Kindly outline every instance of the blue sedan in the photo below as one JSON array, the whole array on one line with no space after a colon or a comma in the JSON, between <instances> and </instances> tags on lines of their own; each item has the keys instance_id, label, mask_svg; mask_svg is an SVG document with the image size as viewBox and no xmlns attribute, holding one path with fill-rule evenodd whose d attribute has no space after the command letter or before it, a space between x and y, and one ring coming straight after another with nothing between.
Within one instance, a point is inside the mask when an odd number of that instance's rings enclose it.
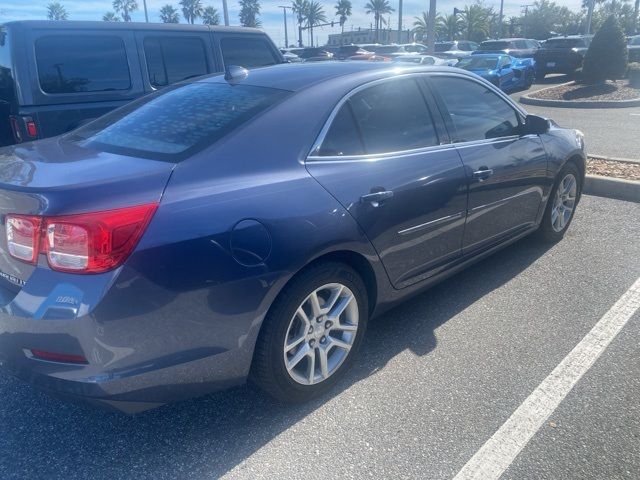
<instances>
[{"instance_id":1,"label":"blue sedan","mask_svg":"<svg viewBox=\"0 0 640 480\"><path fill-rule=\"evenodd\" d=\"M491 84L460 69L365 62L321 63L272 66L251 71L231 66L225 75L210 76L173 86L136 101L66 135L0 149L0 363L12 373L46 391L131 413L252 380L280 400L299 403L329 390L357 358L369 318L534 231L543 241L559 241L568 229L579 201L586 168L582 135L525 112Z\"/></svg>"},{"instance_id":2,"label":"blue sedan","mask_svg":"<svg viewBox=\"0 0 640 480\"><path fill-rule=\"evenodd\" d=\"M533 59L529 58L517 58L504 54L472 54L474 55L461 59L455 66L470 71L484 78L496 86L504 91L510 91L523 89L527 89L533 84L535 77L535 64Z\"/></svg>"}]
</instances>

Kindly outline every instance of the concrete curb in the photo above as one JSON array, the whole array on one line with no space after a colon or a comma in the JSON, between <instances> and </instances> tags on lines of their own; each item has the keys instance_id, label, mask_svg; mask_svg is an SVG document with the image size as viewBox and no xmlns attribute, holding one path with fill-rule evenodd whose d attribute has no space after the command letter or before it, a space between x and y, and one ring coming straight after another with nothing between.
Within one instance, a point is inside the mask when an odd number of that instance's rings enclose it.
<instances>
[{"instance_id":1,"label":"concrete curb","mask_svg":"<svg viewBox=\"0 0 640 480\"><path fill-rule=\"evenodd\" d=\"M528 95L522 95L519 100L521 104L540 106L562 108L576 108L580 109L597 108L624 108L640 106L640 98L630 100L610 101L576 101L554 100L542 99L534 98ZM573 83L573 81L571 81L541 89L531 93L534 94L565 85Z\"/></svg>"},{"instance_id":2,"label":"concrete curb","mask_svg":"<svg viewBox=\"0 0 640 480\"><path fill-rule=\"evenodd\" d=\"M623 163L636 164L640 164L640 159L632 159L613 157L601 155L593 154L588 153L588 158L599 160L619 162Z\"/></svg>"},{"instance_id":3,"label":"concrete curb","mask_svg":"<svg viewBox=\"0 0 640 480\"><path fill-rule=\"evenodd\" d=\"M583 194L592 195L640 203L640 182L594 175L587 175L584 183Z\"/></svg>"}]
</instances>

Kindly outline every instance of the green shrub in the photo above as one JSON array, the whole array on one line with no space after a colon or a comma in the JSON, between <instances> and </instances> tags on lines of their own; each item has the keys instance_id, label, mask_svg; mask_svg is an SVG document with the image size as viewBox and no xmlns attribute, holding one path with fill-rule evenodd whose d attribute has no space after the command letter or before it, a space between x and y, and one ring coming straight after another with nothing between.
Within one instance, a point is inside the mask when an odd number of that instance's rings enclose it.
<instances>
[{"instance_id":1,"label":"green shrub","mask_svg":"<svg viewBox=\"0 0 640 480\"><path fill-rule=\"evenodd\" d=\"M629 82L631 86L636 88L640 88L640 63L635 63L629 64L628 72L628 76Z\"/></svg>"},{"instance_id":2,"label":"green shrub","mask_svg":"<svg viewBox=\"0 0 640 480\"><path fill-rule=\"evenodd\" d=\"M628 54L625 36L617 20L614 16L610 16L605 21L601 27L596 33L585 56L583 64L583 80L587 83L602 83L608 80L615 80L623 77L627 69Z\"/></svg>"}]
</instances>

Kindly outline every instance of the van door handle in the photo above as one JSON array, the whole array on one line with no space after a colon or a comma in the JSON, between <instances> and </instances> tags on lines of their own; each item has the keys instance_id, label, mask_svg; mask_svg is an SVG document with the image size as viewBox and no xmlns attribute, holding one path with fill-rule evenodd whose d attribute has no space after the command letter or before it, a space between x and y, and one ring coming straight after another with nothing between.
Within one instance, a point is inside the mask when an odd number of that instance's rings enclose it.
<instances>
[{"instance_id":1,"label":"van door handle","mask_svg":"<svg viewBox=\"0 0 640 480\"><path fill-rule=\"evenodd\" d=\"M394 194L393 191L380 191L364 195L359 198L362 203L371 203L373 207L378 207L383 202L392 198Z\"/></svg>"},{"instance_id":2,"label":"van door handle","mask_svg":"<svg viewBox=\"0 0 640 480\"><path fill-rule=\"evenodd\" d=\"M477 171L473 172L473 177L478 180L482 181L488 178L493 175L493 170L488 168L489 167L482 166L484 167L480 167Z\"/></svg>"}]
</instances>

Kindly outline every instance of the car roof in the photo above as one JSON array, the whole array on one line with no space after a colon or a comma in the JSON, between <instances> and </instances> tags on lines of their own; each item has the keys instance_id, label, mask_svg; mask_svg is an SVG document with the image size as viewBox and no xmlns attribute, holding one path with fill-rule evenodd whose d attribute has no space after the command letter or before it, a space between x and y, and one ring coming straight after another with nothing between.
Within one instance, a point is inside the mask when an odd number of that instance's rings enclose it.
<instances>
[{"instance_id":1,"label":"car roof","mask_svg":"<svg viewBox=\"0 0 640 480\"><path fill-rule=\"evenodd\" d=\"M7 27L18 26L22 26L27 28L48 29L77 30L152 30L196 31L231 32L243 33L264 34L262 30L256 28L198 25L159 23L133 22L79 21L61 21L39 20L26 20L22 21L13 21L2 24Z\"/></svg>"},{"instance_id":2,"label":"car roof","mask_svg":"<svg viewBox=\"0 0 640 480\"><path fill-rule=\"evenodd\" d=\"M552 37L546 40L570 39L580 39L593 37L593 35L567 35L565 36L558 36Z\"/></svg>"},{"instance_id":3,"label":"car roof","mask_svg":"<svg viewBox=\"0 0 640 480\"><path fill-rule=\"evenodd\" d=\"M425 71L443 71L460 73L460 70L442 66L406 66L399 67L397 63L352 61L329 61L323 62L273 65L250 70L246 78L238 83L254 86L294 91L298 91L335 78L351 76L356 78L361 77L368 81L391 76L401 73L407 73ZM205 81L224 82L224 76L219 74L208 76L198 81Z\"/></svg>"},{"instance_id":4,"label":"car roof","mask_svg":"<svg viewBox=\"0 0 640 480\"><path fill-rule=\"evenodd\" d=\"M490 39L486 40L480 43L496 42L499 41L508 41L523 40L527 40L527 39L519 37L514 37L512 38L508 38Z\"/></svg>"}]
</instances>

